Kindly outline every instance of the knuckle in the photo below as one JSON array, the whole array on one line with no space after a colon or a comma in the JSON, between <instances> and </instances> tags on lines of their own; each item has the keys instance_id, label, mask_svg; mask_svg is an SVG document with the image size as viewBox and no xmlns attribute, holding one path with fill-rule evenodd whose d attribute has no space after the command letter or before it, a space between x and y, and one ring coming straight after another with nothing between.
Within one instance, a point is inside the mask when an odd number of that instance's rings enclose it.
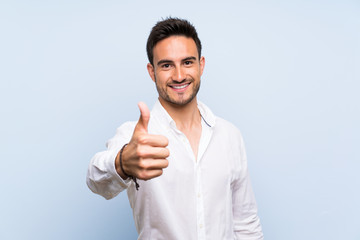
<instances>
[{"instance_id":1,"label":"knuckle","mask_svg":"<svg viewBox=\"0 0 360 240\"><path fill-rule=\"evenodd\" d=\"M148 168L149 166L148 161L142 160L139 162L139 165L140 169L144 169L143 170Z\"/></svg>"},{"instance_id":2,"label":"knuckle","mask_svg":"<svg viewBox=\"0 0 360 240\"><path fill-rule=\"evenodd\" d=\"M136 149L136 155L140 158L145 157L146 153L146 152L143 147L138 146Z\"/></svg>"},{"instance_id":3,"label":"knuckle","mask_svg":"<svg viewBox=\"0 0 360 240\"><path fill-rule=\"evenodd\" d=\"M143 170L141 171L140 172L138 178L142 180L147 180L151 179L151 177L148 172L149 171Z\"/></svg>"},{"instance_id":4,"label":"knuckle","mask_svg":"<svg viewBox=\"0 0 360 240\"><path fill-rule=\"evenodd\" d=\"M138 175L138 178L142 180L148 179L147 178L146 179L147 175L145 171L140 171Z\"/></svg>"},{"instance_id":5,"label":"knuckle","mask_svg":"<svg viewBox=\"0 0 360 240\"><path fill-rule=\"evenodd\" d=\"M147 136L145 134L141 134L143 135L138 136L138 143L143 144L147 144L148 142Z\"/></svg>"}]
</instances>

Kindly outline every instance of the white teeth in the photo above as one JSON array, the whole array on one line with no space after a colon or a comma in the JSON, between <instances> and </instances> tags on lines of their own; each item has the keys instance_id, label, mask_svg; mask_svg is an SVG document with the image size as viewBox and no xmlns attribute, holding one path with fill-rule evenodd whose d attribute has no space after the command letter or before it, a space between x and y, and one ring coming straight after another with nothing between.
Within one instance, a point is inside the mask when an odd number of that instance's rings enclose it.
<instances>
[{"instance_id":1,"label":"white teeth","mask_svg":"<svg viewBox=\"0 0 360 240\"><path fill-rule=\"evenodd\" d=\"M172 88L177 89L182 89L188 86L190 84L184 84L186 85L178 86L172 86Z\"/></svg>"}]
</instances>

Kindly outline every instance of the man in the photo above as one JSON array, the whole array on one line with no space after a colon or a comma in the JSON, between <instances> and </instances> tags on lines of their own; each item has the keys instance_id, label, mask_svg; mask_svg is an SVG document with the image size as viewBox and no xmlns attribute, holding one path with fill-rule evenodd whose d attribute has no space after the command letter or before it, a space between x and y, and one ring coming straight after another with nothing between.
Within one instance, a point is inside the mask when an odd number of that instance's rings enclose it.
<instances>
[{"instance_id":1,"label":"man","mask_svg":"<svg viewBox=\"0 0 360 240\"><path fill-rule=\"evenodd\" d=\"M136 122L127 122L118 128L115 136L107 142L107 151L97 153L92 159L88 169L87 184L92 191L109 199L126 189L133 212L136 228L139 234L139 239L179 239L183 240L198 239L263 239L255 201L249 179L244 144L239 130L228 122L213 115L209 108L197 100L197 95L200 85L200 79L204 69L205 60L201 53L201 43L194 28L188 21L175 18L169 18L157 23L150 33L147 44L148 63L147 68L151 78L155 83L159 96L158 100L150 113L145 103L139 103L140 119Z\"/></svg>"}]
</instances>

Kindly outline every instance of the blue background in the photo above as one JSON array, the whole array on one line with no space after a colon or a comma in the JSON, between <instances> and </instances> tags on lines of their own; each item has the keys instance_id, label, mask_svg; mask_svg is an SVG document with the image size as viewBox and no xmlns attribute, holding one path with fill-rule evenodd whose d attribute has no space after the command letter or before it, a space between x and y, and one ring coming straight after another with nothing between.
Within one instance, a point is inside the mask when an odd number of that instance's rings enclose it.
<instances>
[{"instance_id":1,"label":"blue background","mask_svg":"<svg viewBox=\"0 0 360 240\"><path fill-rule=\"evenodd\" d=\"M138 119L137 101L145 101L151 108L158 94L146 70L146 40L151 28L161 17L176 16L189 19L196 27L202 42L206 64L199 96L216 114L232 122L241 129L247 146L250 172L266 239L273 240L360 239L359 223L360 183L359 171L360 117L360 2L355 0L329 1L262 1L147 1L0 1L0 122L0 182L1 186L0 219L0 239L136 239L136 233L126 193L108 201L92 193L85 184L88 163L94 154L105 149L105 142L115 134L115 129L125 121Z\"/></svg>"}]
</instances>

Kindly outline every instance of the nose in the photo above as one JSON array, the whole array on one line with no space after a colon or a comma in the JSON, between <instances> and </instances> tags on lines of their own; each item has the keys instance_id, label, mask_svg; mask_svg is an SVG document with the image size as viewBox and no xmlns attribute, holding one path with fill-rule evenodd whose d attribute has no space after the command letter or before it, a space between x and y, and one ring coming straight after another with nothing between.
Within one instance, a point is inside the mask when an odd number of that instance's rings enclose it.
<instances>
[{"instance_id":1,"label":"nose","mask_svg":"<svg viewBox=\"0 0 360 240\"><path fill-rule=\"evenodd\" d=\"M173 80L179 82L181 82L185 80L186 76L184 69L180 66L178 66L174 69L173 76Z\"/></svg>"}]
</instances>

